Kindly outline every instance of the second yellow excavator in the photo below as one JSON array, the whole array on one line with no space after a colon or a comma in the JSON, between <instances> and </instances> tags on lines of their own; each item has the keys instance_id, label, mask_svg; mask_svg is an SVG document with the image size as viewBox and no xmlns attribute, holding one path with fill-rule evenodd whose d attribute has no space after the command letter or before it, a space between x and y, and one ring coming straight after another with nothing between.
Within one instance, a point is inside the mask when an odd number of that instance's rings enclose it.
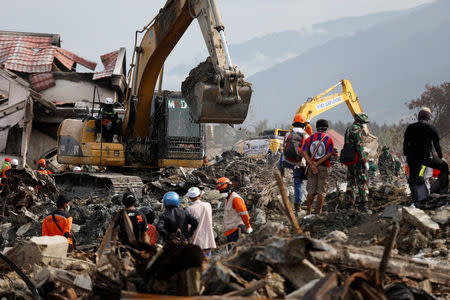
<instances>
[{"instance_id":1,"label":"second yellow excavator","mask_svg":"<svg viewBox=\"0 0 450 300\"><path fill-rule=\"evenodd\" d=\"M67 119L62 122L58 131L58 162L66 164L140 168L173 166L200 167L203 162L203 135L200 123L215 123L238 124L243 122L246 118L252 92L251 85L244 82L244 76L232 62L225 37L223 24L216 0L168 0L157 16L141 31L144 35L139 46L135 47L133 68L129 80L127 95L123 101L125 109L120 143L97 142L95 138L95 123L92 119ZM208 61L212 70L208 80L201 80L206 76L190 76L187 81L191 84L183 86L183 94L159 94L155 98L155 89L158 77L162 77L162 68L166 59L194 19L198 20L210 57Z\"/></svg>"},{"instance_id":2,"label":"second yellow excavator","mask_svg":"<svg viewBox=\"0 0 450 300\"><path fill-rule=\"evenodd\" d=\"M299 113L303 114L307 120L310 120L324 112L333 108L345 102L353 117L356 113L364 112L358 98L355 93L350 81L346 79L342 79L341 81L326 90L313 98L309 99L297 109L296 114ZM364 138L365 142L365 147L371 157L377 153L378 145L378 139L367 130L366 129ZM329 94L340 86L342 87L342 91L334 94Z\"/></svg>"}]
</instances>

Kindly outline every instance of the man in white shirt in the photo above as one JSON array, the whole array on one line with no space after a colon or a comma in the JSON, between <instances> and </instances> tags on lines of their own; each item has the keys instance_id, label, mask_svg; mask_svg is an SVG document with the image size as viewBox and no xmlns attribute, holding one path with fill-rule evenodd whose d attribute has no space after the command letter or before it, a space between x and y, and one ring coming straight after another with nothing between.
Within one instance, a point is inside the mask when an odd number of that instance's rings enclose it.
<instances>
[{"instance_id":1,"label":"man in white shirt","mask_svg":"<svg viewBox=\"0 0 450 300\"><path fill-rule=\"evenodd\" d=\"M211 257L211 250L216 248L212 223L212 209L210 203L204 202L200 200L201 191L196 187L191 187L188 191L188 196L192 202L191 206L187 210L190 214L196 218L198 222L198 226L196 230L191 239L192 243L198 246L203 250L206 257Z\"/></svg>"}]
</instances>

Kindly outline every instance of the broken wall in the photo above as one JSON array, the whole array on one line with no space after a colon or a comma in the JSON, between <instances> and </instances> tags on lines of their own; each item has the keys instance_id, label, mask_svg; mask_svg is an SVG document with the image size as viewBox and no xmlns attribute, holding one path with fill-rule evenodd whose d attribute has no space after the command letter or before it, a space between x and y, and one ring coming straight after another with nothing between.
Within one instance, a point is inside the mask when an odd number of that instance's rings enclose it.
<instances>
[{"instance_id":1,"label":"broken wall","mask_svg":"<svg viewBox=\"0 0 450 300\"><path fill-rule=\"evenodd\" d=\"M33 149L27 154L27 163L30 167L35 168L37 167L37 163L40 158L42 158L42 155L51 150L57 146L57 141L53 138L46 134L40 131L35 128L33 128L30 138L29 143L29 149Z\"/></svg>"},{"instance_id":2,"label":"broken wall","mask_svg":"<svg viewBox=\"0 0 450 300\"><path fill-rule=\"evenodd\" d=\"M3 95L7 95L7 99L0 104L0 129L2 132L0 136L1 140L0 145L0 153L7 154L12 154L13 156L22 157L26 154L26 142L27 128L31 131L31 125L33 105L33 101L31 98L30 91L26 82L12 73L0 69L0 89Z\"/></svg>"},{"instance_id":3,"label":"broken wall","mask_svg":"<svg viewBox=\"0 0 450 300\"><path fill-rule=\"evenodd\" d=\"M57 103L58 105L63 103L72 104L83 100L87 100L91 103L95 86L97 85L100 99L101 100L109 97L116 101L121 101L119 93L110 87L103 87L96 82L91 80L92 74L78 74L70 72L72 73L54 73L55 81L56 85L40 92L43 97L48 100ZM96 101L98 101L96 93Z\"/></svg>"}]
</instances>

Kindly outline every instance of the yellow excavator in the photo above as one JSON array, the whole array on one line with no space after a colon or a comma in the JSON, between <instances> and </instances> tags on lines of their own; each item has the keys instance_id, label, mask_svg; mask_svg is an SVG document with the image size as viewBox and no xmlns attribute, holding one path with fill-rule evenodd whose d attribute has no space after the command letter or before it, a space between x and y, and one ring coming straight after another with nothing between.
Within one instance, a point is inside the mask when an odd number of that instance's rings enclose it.
<instances>
[{"instance_id":1,"label":"yellow excavator","mask_svg":"<svg viewBox=\"0 0 450 300\"><path fill-rule=\"evenodd\" d=\"M353 117L356 113L364 112L360 103L349 80L344 79L313 98L309 99L297 109L296 114L299 113L303 114L307 120L310 120L324 112L335 107L345 102ZM377 137L371 134L367 128L364 135L365 147L371 157L376 154L378 147L378 141ZM330 93L340 86L342 87L342 91L337 93L331 94Z\"/></svg>"},{"instance_id":2,"label":"yellow excavator","mask_svg":"<svg viewBox=\"0 0 450 300\"><path fill-rule=\"evenodd\" d=\"M203 135L201 123L214 123L241 124L246 118L252 92L251 86L243 80L244 76L232 62L225 37L223 24L216 0L168 0L155 18L141 31L136 32L136 39L139 32L144 34L139 46L135 47L133 69L129 77L127 95L123 101L125 109L120 143L96 142L95 133L95 123L94 119L67 119L62 122L58 130L57 153L59 163L78 165L97 165L111 167L145 168L174 166L187 167L200 167L203 162ZM207 61L213 71L208 80L192 78L188 77L190 84L183 87L183 95L175 93L159 93L155 97L155 88L159 76L162 81L162 68L166 59L194 19L198 21L210 56Z\"/></svg>"}]
</instances>

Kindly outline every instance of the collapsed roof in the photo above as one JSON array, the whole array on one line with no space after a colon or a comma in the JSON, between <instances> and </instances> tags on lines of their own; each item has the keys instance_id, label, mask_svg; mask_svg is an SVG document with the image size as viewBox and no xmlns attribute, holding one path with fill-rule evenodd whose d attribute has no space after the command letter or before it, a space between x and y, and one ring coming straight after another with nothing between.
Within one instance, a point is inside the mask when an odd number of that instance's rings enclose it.
<instances>
[{"instance_id":1,"label":"collapsed roof","mask_svg":"<svg viewBox=\"0 0 450 300\"><path fill-rule=\"evenodd\" d=\"M70 51L60 48L60 37L56 34L26 33L3 31L0 31L0 64L3 64L6 69L16 72L28 74L28 78L34 90L38 92L49 88L55 85L55 79L52 73L57 71L68 72L75 72L77 63L93 71L95 70L97 63L88 60ZM100 56L105 70L93 73L92 80L98 80L103 78L110 77L119 69L117 65L125 64L125 48Z\"/></svg>"}]
</instances>

